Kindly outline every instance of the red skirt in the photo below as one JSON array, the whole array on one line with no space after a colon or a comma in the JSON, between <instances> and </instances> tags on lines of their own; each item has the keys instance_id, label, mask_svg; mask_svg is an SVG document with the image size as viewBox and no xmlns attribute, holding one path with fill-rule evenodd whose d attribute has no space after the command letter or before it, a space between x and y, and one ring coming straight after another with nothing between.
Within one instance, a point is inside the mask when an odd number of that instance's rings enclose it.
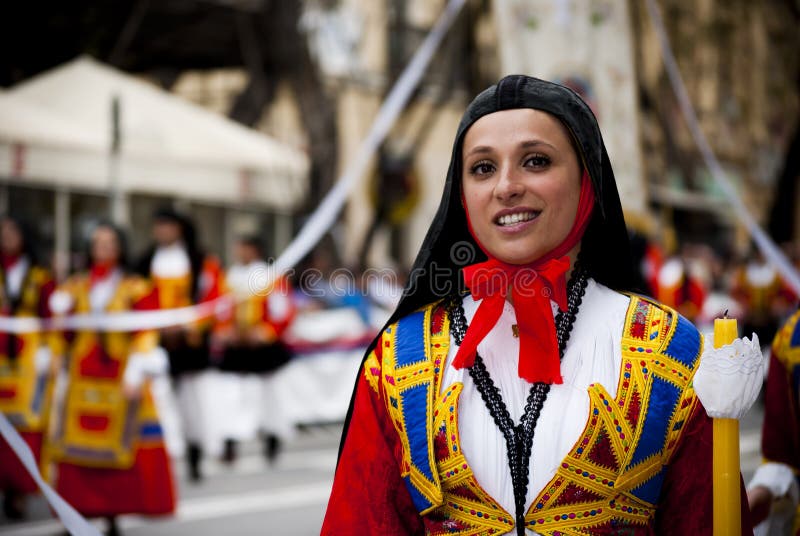
<instances>
[{"instance_id":1,"label":"red skirt","mask_svg":"<svg viewBox=\"0 0 800 536\"><path fill-rule=\"evenodd\" d=\"M138 448L133 466L127 469L116 469L89 467L66 463L59 463L56 491L79 512L86 517L104 517L127 514L163 515L173 513L175 509L175 493L170 461L163 446L150 446Z\"/></svg>"},{"instance_id":2,"label":"red skirt","mask_svg":"<svg viewBox=\"0 0 800 536\"><path fill-rule=\"evenodd\" d=\"M25 494L31 494L38 491L38 486L11 448L4 439L0 438L0 490L12 490L18 493ZM20 434L30 448L38 464L41 458L41 452L43 432L20 432Z\"/></svg>"}]
</instances>

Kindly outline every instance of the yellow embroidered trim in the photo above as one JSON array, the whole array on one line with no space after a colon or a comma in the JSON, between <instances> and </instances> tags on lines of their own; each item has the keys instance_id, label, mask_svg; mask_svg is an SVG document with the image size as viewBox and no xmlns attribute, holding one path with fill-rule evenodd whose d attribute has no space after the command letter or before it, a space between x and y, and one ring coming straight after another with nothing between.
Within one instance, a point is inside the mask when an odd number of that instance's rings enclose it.
<instances>
[{"instance_id":1,"label":"yellow embroidered trim","mask_svg":"<svg viewBox=\"0 0 800 536\"><path fill-rule=\"evenodd\" d=\"M565 534L591 534L593 528L615 520L631 526L643 526L649 523L655 512L655 506L631 494L637 487L657 475L668 461L683 429L682 425L675 430L676 424L687 419L697 402L690 384L693 371L664 353L675 332L678 322L676 312L649 301L631 295L622 341L622 361L616 397L612 399L602 385L592 385L589 390L590 415L584 432L551 481L539 495L526 516L527 528L542 534L551 534L555 531ZM661 450L641 460L633 467L628 467L641 437L654 376L669 382L682 390L676 408L669 419L665 444ZM589 457L602 431L608 438L608 447L619 469L615 471L592 462ZM582 502L573 502L560 506L554 506L570 486L575 490L584 490L601 498ZM627 416L637 400L639 405L638 415L632 427Z\"/></svg>"},{"instance_id":2,"label":"yellow embroidered trim","mask_svg":"<svg viewBox=\"0 0 800 536\"><path fill-rule=\"evenodd\" d=\"M381 378L381 365L377 358L375 351L373 349L366 358L363 368L363 373L368 383L375 393L379 395L379 386ZM377 344L381 345L383 340L382 337L378 339Z\"/></svg>"},{"instance_id":3,"label":"yellow embroidered trim","mask_svg":"<svg viewBox=\"0 0 800 536\"><path fill-rule=\"evenodd\" d=\"M424 309L424 319L422 323L424 327L423 344L425 359L419 362L404 366L398 368L395 352L399 322L386 329L382 337L382 376L381 380L386 396L386 406L401 440L403 457L400 475L404 478L409 476L411 484L420 492L431 505L419 512L424 515L442 503L441 487L436 469L436 464L432 441L432 421L425 417L428 465L432 470L433 481L428 480L413 463L406 424L403 412L403 392L417 386L427 386L427 395L425 416L430 416L433 410L434 388L434 369L431 354L430 319L432 307Z\"/></svg>"}]
</instances>

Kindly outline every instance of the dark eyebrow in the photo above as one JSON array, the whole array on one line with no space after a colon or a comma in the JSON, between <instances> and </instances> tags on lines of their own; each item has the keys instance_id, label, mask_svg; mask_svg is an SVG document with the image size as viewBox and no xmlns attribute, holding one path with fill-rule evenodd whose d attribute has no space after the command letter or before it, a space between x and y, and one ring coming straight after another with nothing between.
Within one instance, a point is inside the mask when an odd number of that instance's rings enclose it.
<instances>
[{"instance_id":1,"label":"dark eyebrow","mask_svg":"<svg viewBox=\"0 0 800 536\"><path fill-rule=\"evenodd\" d=\"M525 148L532 148L538 146L545 146L555 150L557 149L554 146L542 140L531 140L520 143L520 147Z\"/></svg>"},{"instance_id":2,"label":"dark eyebrow","mask_svg":"<svg viewBox=\"0 0 800 536\"><path fill-rule=\"evenodd\" d=\"M527 149L534 148L538 146L544 146L556 151L556 148L551 144L542 140L532 139L523 142L519 144L519 148ZM489 154L495 150L489 146L476 146L467 153L463 154L465 158L475 154Z\"/></svg>"},{"instance_id":3,"label":"dark eyebrow","mask_svg":"<svg viewBox=\"0 0 800 536\"><path fill-rule=\"evenodd\" d=\"M474 154L487 154L492 152L493 150L491 147L487 146L477 146L473 148L467 153L463 155L466 157L470 156Z\"/></svg>"}]
</instances>

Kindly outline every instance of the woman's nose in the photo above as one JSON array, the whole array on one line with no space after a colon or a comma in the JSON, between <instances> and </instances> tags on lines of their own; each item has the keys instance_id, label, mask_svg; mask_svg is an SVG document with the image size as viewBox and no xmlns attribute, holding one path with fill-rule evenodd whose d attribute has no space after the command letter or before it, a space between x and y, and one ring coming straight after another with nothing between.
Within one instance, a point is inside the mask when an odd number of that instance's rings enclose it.
<instances>
[{"instance_id":1,"label":"woman's nose","mask_svg":"<svg viewBox=\"0 0 800 536\"><path fill-rule=\"evenodd\" d=\"M498 181L495 186L495 196L501 201L506 202L522 195L524 191L524 185L518 180L514 173L513 169L503 168L499 174Z\"/></svg>"}]
</instances>

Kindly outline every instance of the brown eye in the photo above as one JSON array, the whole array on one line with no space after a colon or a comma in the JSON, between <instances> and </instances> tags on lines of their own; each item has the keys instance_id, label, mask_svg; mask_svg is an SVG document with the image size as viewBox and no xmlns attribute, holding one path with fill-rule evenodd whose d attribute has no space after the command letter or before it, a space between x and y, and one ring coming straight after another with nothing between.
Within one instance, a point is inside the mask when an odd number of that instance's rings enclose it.
<instances>
[{"instance_id":1,"label":"brown eye","mask_svg":"<svg viewBox=\"0 0 800 536\"><path fill-rule=\"evenodd\" d=\"M524 162L525 167L536 168L544 168L548 166L551 162L550 158L545 155L534 155L525 160L525 164Z\"/></svg>"},{"instance_id":2,"label":"brown eye","mask_svg":"<svg viewBox=\"0 0 800 536\"><path fill-rule=\"evenodd\" d=\"M481 161L472 166L470 169L471 174L476 175L486 175L492 173L495 169L493 165L489 162Z\"/></svg>"}]
</instances>

